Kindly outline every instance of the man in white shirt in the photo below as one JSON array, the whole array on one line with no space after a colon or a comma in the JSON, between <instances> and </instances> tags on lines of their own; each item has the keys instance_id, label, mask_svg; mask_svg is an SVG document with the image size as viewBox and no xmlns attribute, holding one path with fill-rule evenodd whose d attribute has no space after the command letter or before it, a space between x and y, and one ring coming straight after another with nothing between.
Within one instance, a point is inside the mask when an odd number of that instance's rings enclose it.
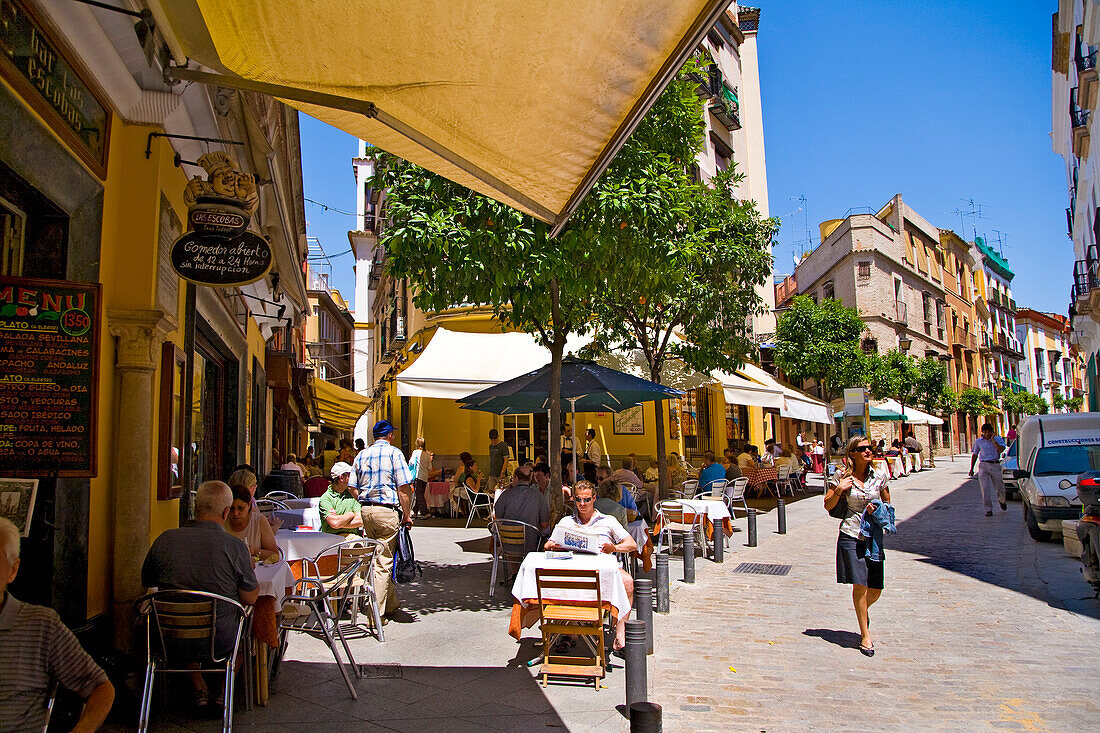
<instances>
[{"instance_id":1,"label":"man in white shirt","mask_svg":"<svg viewBox=\"0 0 1100 733\"><path fill-rule=\"evenodd\" d=\"M622 467L614 472L611 477L618 481L620 484L627 483L631 484L639 490L643 488L643 482L630 467L631 463L630 459L624 459L622 462Z\"/></svg>"},{"instance_id":2,"label":"man in white shirt","mask_svg":"<svg viewBox=\"0 0 1100 733\"><path fill-rule=\"evenodd\" d=\"M589 428L586 433L585 462L592 464L597 468L604 466L602 447L596 439L596 432L593 428Z\"/></svg>"},{"instance_id":3,"label":"man in white shirt","mask_svg":"<svg viewBox=\"0 0 1100 733\"><path fill-rule=\"evenodd\" d=\"M768 465L775 465L775 459L781 456L781 449L776 445L776 441L772 438L768 438L765 442L765 449L762 458L763 462Z\"/></svg>"},{"instance_id":4,"label":"man in white shirt","mask_svg":"<svg viewBox=\"0 0 1100 733\"><path fill-rule=\"evenodd\" d=\"M600 551L604 553L629 553L638 551L637 543L616 519L596 511L594 504L596 493L595 488L590 482L580 481L573 487L573 496L576 507L576 513L562 518L555 527L599 537ZM618 650L625 646L625 623L629 615L629 608L617 620L613 649ZM624 570L620 569L628 598L632 599L634 586L632 577ZM566 548L550 540L545 545L545 550L562 550Z\"/></svg>"},{"instance_id":5,"label":"man in white shirt","mask_svg":"<svg viewBox=\"0 0 1100 733\"><path fill-rule=\"evenodd\" d=\"M1000 455L1006 445L1000 436L994 436L993 426L988 422L982 425L981 437L974 441L969 475L973 477L975 464L979 465L978 479L987 517L992 516L992 498L995 490L1002 511L1007 511L1007 507L1000 460Z\"/></svg>"}]
</instances>

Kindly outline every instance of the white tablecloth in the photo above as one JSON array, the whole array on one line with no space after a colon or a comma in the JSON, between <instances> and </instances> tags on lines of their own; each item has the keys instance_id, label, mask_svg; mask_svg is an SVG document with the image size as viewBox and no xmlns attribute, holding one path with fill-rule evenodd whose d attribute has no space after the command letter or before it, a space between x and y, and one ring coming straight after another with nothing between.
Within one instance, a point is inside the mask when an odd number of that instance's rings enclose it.
<instances>
[{"instance_id":1,"label":"white tablecloth","mask_svg":"<svg viewBox=\"0 0 1100 733\"><path fill-rule=\"evenodd\" d=\"M314 498L291 499L283 501L284 504L291 509L307 509L311 508L316 510L319 505L320 497L312 497Z\"/></svg>"},{"instance_id":2,"label":"white tablecloth","mask_svg":"<svg viewBox=\"0 0 1100 733\"><path fill-rule=\"evenodd\" d=\"M723 501L715 500L692 499L688 500L679 500L681 504L692 509L693 513L706 515L711 522L719 521L730 518L728 509Z\"/></svg>"},{"instance_id":3,"label":"white tablecloth","mask_svg":"<svg viewBox=\"0 0 1100 733\"><path fill-rule=\"evenodd\" d=\"M637 544L640 550L651 538L648 532L648 526L644 519L638 519L629 523L626 528Z\"/></svg>"},{"instance_id":4,"label":"white tablecloth","mask_svg":"<svg viewBox=\"0 0 1100 733\"><path fill-rule=\"evenodd\" d=\"M292 529L301 526L308 526L314 530L319 531L321 527L319 511L316 507L306 507L304 508L296 508L288 510L279 510L274 512L275 516L282 520L282 526L288 529Z\"/></svg>"},{"instance_id":5,"label":"white tablecloth","mask_svg":"<svg viewBox=\"0 0 1100 733\"><path fill-rule=\"evenodd\" d=\"M317 531L294 531L282 528L276 535L276 542L282 551L285 560L294 560L314 557L324 550L346 539L341 535L325 533Z\"/></svg>"},{"instance_id":6,"label":"white tablecloth","mask_svg":"<svg viewBox=\"0 0 1100 733\"><path fill-rule=\"evenodd\" d=\"M288 587L293 587L295 579L288 563L283 559L271 565L257 565L254 569L259 585L259 595L275 597L275 609L282 608L282 603Z\"/></svg>"},{"instance_id":7,"label":"white tablecloth","mask_svg":"<svg viewBox=\"0 0 1100 733\"><path fill-rule=\"evenodd\" d=\"M569 559L547 559L544 552L532 552L527 555L519 569L511 593L518 602L538 598L536 578L536 568L552 568L576 570L586 570L595 569L599 571L601 598L615 607L620 619L630 610L631 600L628 595L620 572L621 568L617 556L610 554L591 555L578 553ZM585 594L571 594L569 590L558 590L555 598L561 600L585 600Z\"/></svg>"}]
</instances>

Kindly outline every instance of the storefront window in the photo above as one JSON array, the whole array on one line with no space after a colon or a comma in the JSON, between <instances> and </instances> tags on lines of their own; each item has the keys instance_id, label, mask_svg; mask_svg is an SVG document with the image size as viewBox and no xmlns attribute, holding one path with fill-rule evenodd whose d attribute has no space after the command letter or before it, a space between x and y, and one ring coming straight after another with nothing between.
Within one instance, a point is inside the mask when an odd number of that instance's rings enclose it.
<instances>
[{"instance_id":1,"label":"storefront window","mask_svg":"<svg viewBox=\"0 0 1100 733\"><path fill-rule=\"evenodd\" d=\"M711 449L711 435L708 391L705 387L687 392L685 396L681 401L681 429L684 439L685 453L692 457L697 458L701 457L704 452Z\"/></svg>"},{"instance_id":2,"label":"storefront window","mask_svg":"<svg viewBox=\"0 0 1100 733\"><path fill-rule=\"evenodd\" d=\"M158 500L178 498L183 492L182 464L184 419L182 398L185 370L185 360L183 352L172 343L165 343L162 348L159 435Z\"/></svg>"},{"instance_id":3,"label":"storefront window","mask_svg":"<svg viewBox=\"0 0 1100 733\"><path fill-rule=\"evenodd\" d=\"M519 415L503 415L503 440L511 449L514 456L521 463L531 458L530 452L532 439L531 432L532 422L530 413Z\"/></svg>"}]
</instances>

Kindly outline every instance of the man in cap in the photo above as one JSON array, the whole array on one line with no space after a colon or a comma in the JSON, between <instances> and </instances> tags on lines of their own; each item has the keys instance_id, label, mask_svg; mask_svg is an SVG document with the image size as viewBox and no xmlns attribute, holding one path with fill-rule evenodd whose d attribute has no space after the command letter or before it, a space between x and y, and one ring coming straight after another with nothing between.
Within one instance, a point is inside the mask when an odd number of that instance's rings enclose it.
<instances>
[{"instance_id":1,"label":"man in cap","mask_svg":"<svg viewBox=\"0 0 1100 733\"><path fill-rule=\"evenodd\" d=\"M374 589L385 618L391 618L398 609L398 602L391 575L397 533L402 524L412 527L412 477L406 459L400 450L393 445L394 428L387 420L381 420L374 425L372 432L375 442L355 457L349 477L349 488L358 491L362 526L366 537L380 541L386 549L375 554L374 567Z\"/></svg>"},{"instance_id":2,"label":"man in cap","mask_svg":"<svg viewBox=\"0 0 1100 733\"><path fill-rule=\"evenodd\" d=\"M350 464L343 462L336 462L330 470L331 484L320 498L318 506L322 532L348 536L359 535L363 526L361 512L361 505L349 486L349 479L354 470Z\"/></svg>"}]
</instances>

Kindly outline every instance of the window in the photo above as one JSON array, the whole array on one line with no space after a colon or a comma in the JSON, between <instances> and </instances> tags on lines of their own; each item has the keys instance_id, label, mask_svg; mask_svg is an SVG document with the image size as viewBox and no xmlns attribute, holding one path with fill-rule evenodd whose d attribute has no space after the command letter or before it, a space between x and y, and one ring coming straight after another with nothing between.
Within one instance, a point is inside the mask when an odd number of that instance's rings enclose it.
<instances>
[{"instance_id":1,"label":"window","mask_svg":"<svg viewBox=\"0 0 1100 733\"><path fill-rule=\"evenodd\" d=\"M871 261L862 261L858 263L857 277L862 280L870 279L871 275Z\"/></svg>"},{"instance_id":2,"label":"window","mask_svg":"<svg viewBox=\"0 0 1100 733\"><path fill-rule=\"evenodd\" d=\"M835 298L835 292L834 283L831 281L827 281L823 286L822 293L822 297L823 301Z\"/></svg>"},{"instance_id":3,"label":"window","mask_svg":"<svg viewBox=\"0 0 1100 733\"><path fill-rule=\"evenodd\" d=\"M717 134L712 132L709 136L714 150L716 170L721 171L725 171L729 169L733 156L733 151L730 145Z\"/></svg>"},{"instance_id":4,"label":"window","mask_svg":"<svg viewBox=\"0 0 1100 733\"><path fill-rule=\"evenodd\" d=\"M925 291L922 295L923 304L924 328L926 335L931 335L932 331L932 301L931 294Z\"/></svg>"},{"instance_id":5,"label":"window","mask_svg":"<svg viewBox=\"0 0 1100 733\"><path fill-rule=\"evenodd\" d=\"M9 276L22 276L23 270L24 236L26 216L23 212L0 197L0 255L0 275Z\"/></svg>"},{"instance_id":6,"label":"window","mask_svg":"<svg viewBox=\"0 0 1100 733\"><path fill-rule=\"evenodd\" d=\"M861 342L861 348L864 353L871 354L878 354L878 348L877 339L873 338L864 338Z\"/></svg>"},{"instance_id":7,"label":"window","mask_svg":"<svg viewBox=\"0 0 1100 733\"><path fill-rule=\"evenodd\" d=\"M904 260L911 265L915 265L916 261L914 254L914 245L913 238L910 232L906 231L904 235L905 251Z\"/></svg>"},{"instance_id":8,"label":"window","mask_svg":"<svg viewBox=\"0 0 1100 733\"><path fill-rule=\"evenodd\" d=\"M531 449L531 415L527 414L503 415L503 429L502 440L511 448L512 454L520 463L532 458Z\"/></svg>"},{"instance_id":9,"label":"window","mask_svg":"<svg viewBox=\"0 0 1100 733\"><path fill-rule=\"evenodd\" d=\"M944 340L945 322L945 302L941 300L937 300L936 303L937 327L938 337L941 341Z\"/></svg>"}]
</instances>

